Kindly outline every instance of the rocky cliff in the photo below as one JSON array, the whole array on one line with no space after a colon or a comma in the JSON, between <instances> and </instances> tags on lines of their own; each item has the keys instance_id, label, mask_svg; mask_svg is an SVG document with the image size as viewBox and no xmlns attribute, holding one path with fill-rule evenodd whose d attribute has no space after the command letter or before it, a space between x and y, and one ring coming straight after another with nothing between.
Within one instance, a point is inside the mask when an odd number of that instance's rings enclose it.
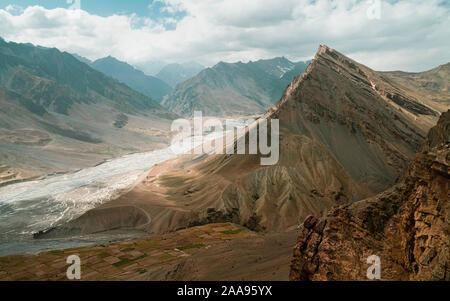
<instances>
[{"instance_id":1,"label":"rocky cliff","mask_svg":"<svg viewBox=\"0 0 450 301\"><path fill-rule=\"evenodd\" d=\"M431 129L421 153L417 155L401 181L394 187L374 197L337 208L321 219L310 216L305 221L295 246L290 275L290 280L367 280L366 273L369 266L366 260L371 255L379 255L381 262L381 280L450 280L450 160L450 110L442 114L437 126Z\"/></svg>"}]
</instances>

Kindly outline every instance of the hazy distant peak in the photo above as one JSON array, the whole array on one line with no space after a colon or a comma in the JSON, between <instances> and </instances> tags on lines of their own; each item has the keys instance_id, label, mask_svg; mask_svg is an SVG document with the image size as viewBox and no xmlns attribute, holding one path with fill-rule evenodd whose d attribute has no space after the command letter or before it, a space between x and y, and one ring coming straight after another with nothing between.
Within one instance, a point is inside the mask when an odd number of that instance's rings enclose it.
<instances>
[{"instance_id":1,"label":"hazy distant peak","mask_svg":"<svg viewBox=\"0 0 450 301\"><path fill-rule=\"evenodd\" d=\"M105 63L103 62L119 64L124 64L128 65L127 63L119 60L109 55L109 56L95 60L93 63Z\"/></svg>"},{"instance_id":2,"label":"hazy distant peak","mask_svg":"<svg viewBox=\"0 0 450 301\"><path fill-rule=\"evenodd\" d=\"M171 92L172 88L164 81L156 77L147 75L142 71L127 63L110 56L94 61L91 65L93 68L121 82L126 84L135 90L149 97L158 101L161 101L164 96Z\"/></svg>"},{"instance_id":3,"label":"hazy distant peak","mask_svg":"<svg viewBox=\"0 0 450 301\"><path fill-rule=\"evenodd\" d=\"M205 67L198 63L191 61L190 62L180 63L175 63L169 64L162 68L156 75L157 78L159 78L174 87L178 84L187 80L192 77L196 75L201 71L205 69Z\"/></svg>"},{"instance_id":4,"label":"hazy distant peak","mask_svg":"<svg viewBox=\"0 0 450 301\"><path fill-rule=\"evenodd\" d=\"M93 62L92 61L85 57L79 55L75 53L70 54L78 60L89 65Z\"/></svg>"},{"instance_id":5,"label":"hazy distant peak","mask_svg":"<svg viewBox=\"0 0 450 301\"><path fill-rule=\"evenodd\" d=\"M202 69L206 68L202 65L194 61L190 61L188 62L183 63L181 64L183 67L192 68Z\"/></svg>"}]
</instances>

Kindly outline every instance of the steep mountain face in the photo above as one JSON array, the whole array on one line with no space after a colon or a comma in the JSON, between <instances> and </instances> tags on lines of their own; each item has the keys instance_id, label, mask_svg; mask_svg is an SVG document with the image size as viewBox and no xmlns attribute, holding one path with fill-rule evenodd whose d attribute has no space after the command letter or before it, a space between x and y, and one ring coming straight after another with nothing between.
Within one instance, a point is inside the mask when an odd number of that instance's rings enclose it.
<instances>
[{"instance_id":1,"label":"steep mountain face","mask_svg":"<svg viewBox=\"0 0 450 301\"><path fill-rule=\"evenodd\" d=\"M204 115L213 116L224 116L251 115L263 113L278 101L286 87L293 78L292 71L299 75L306 69L307 63L293 63L285 58L276 58L269 60L261 60L256 62L242 63L219 63L213 67L205 69L196 76L178 85L175 90L164 99L162 104L171 110L181 115L191 116L194 111L202 111Z\"/></svg>"},{"instance_id":2,"label":"steep mountain face","mask_svg":"<svg viewBox=\"0 0 450 301\"><path fill-rule=\"evenodd\" d=\"M409 161L421 145L428 130L429 120L436 122L439 112L424 104L406 91L398 87L378 73L325 46L320 46L315 58L303 75L296 78L288 88L279 104L267 113L266 117L279 119L281 126L296 134L305 135L321 143L329 150L350 176L365 190L367 195L382 191L391 185L406 167Z\"/></svg>"},{"instance_id":3,"label":"steep mountain face","mask_svg":"<svg viewBox=\"0 0 450 301\"><path fill-rule=\"evenodd\" d=\"M156 75L156 77L162 80L167 83L173 87L176 87L179 83L183 82L196 75L206 67L194 62L189 63L178 64L176 63L167 65L159 71Z\"/></svg>"},{"instance_id":4,"label":"steep mountain face","mask_svg":"<svg viewBox=\"0 0 450 301\"><path fill-rule=\"evenodd\" d=\"M176 115L169 112L154 101L81 62L69 54L52 49L25 44L10 43L0 40L0 100L1 104L0 139L0 185L50 173L63 172L97 164L105 159L134 151L154 149L167 143L167 139L162 135L163 131L168 131L171 121ZM124 119L125 115L127 123L117 122ZM72 160L66 160L68 155Z\"/></svg>"},{"instance_id":5,"label":"steep mountain face","mask_svg":"<svg viewBox=\"0 0 450 301\"><path fill-rule=\"evenodd\" d=\"M133 89L159 102L163 99L163 97L171 92L172 88L165 82L159 78L147 75L141 71L136 69L132 66L124 62L122 62L112 57L107 57L95 61L91 63L91 67L127 85Z\"/></svg>"},{"instance_id":6,"label":"steep mountain face","mask_svg":"<svg viewBox=\"0 0 450 301\"><path fill-rule=\"evenodd\" d=\"M304 223L294 251L290 275L290 280L367 280L366 275L369 265L365 262L369 256L375 255L380 258L381 280L450 280L450 126L450 110L441 116L437 126L431 129L421 153L417 155L400 183L375 197L337 208L321 219L310 216Z\"/></svg>"},{"instance_id":7,"label":"steep mountain face","mask_svg":"<svg viewBox=\"0 0 450 301\"><path fill-rule=\"evenodd\" d=\"M420 102L401 89L388 82L383 76L323 45L304 74L294 79L285 92L279 104L263 116L268 119L280 119L280 159L275 165L260 166L261 155L214 155L180 159L176 162L169 162L155 168L144 181L133 190L116 200L90 211L62 229L60 233L91 233L121 227L137 228L156 233L202 224L227 221L237 223L258 231L282 231L295 229L309 215L320 216L334 206L360 200L380 192L391 186L402 173L424 140L428 129L426 120L437 120L439 113ZM127 211L132 210L132 215L139 218L131 218Z\"/></svg>"},{"instance_id":8,"label":"steep mountain face","mask_svg":"<svg viewBox=\"0 0 450 301\"><path fill-rule=\"evenodd\" d=\"M68 53L63 53L55 49L50 49L23 44L0 42L0 84L6 88L33 99L35 103L41 104L55 112L66 114L74 103L97 103L109 101L117 108L131 113L146 110L154 109L160 111L165 111L155 102L141 94L136 92L124 85L119 84L112 79L80 62Z\"/></svg>"}]
</instances>

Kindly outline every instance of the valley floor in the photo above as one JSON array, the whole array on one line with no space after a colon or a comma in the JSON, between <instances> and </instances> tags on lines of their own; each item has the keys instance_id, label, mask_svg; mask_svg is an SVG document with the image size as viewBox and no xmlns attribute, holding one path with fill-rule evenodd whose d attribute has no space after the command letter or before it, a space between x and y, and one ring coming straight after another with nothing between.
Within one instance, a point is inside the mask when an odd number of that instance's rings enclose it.
<instances>
[{"instance_id":1,"label":"valley floor","mask_svg":"<svg viewBox=\"0 0 450 301\"><path fill-rule=\"evenodd\" d=\"M131 242L125 242L63 250L45 252L34 255L14 255L0 258L0 281L19 280L67 280L66 271L69 266L66 262L67 257L71 255L78 255L81 260L81 280L89 281L94 280L149 280L153 281L168 280L202 280L206 281L221 280L246 280L275 281L288 280L289 270L293 247L296 241L297 231L292 231L284 233L262 234L256 233L237 225L228 223L210 224L186 229L166 234L151 236Z\"/></svg>"}]
</instances>

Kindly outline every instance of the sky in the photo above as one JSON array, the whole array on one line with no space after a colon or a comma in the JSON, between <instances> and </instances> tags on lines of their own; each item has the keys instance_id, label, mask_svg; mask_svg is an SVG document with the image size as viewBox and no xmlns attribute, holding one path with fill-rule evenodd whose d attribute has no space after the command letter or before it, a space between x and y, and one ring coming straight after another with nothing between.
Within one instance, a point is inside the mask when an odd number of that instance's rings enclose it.
<instances>
[{"instance_id":1,"label":"sky","mask_svg":"<svg viewBox=\"0 0 450 301\"><path fill-rule=\"evenodd\" d=\"M293 61L305 60L313 57L319 45L324 44L376 70L424 71L450 61L450 0L257 0L120 0L0 0L0 36L9 41L52 47L86 57L92 60L110 55L133 65L151 74L164 63L195 61L209 67L220 61L232 62L256 60L284 56Z\"/></svg>"}]
</instances>

